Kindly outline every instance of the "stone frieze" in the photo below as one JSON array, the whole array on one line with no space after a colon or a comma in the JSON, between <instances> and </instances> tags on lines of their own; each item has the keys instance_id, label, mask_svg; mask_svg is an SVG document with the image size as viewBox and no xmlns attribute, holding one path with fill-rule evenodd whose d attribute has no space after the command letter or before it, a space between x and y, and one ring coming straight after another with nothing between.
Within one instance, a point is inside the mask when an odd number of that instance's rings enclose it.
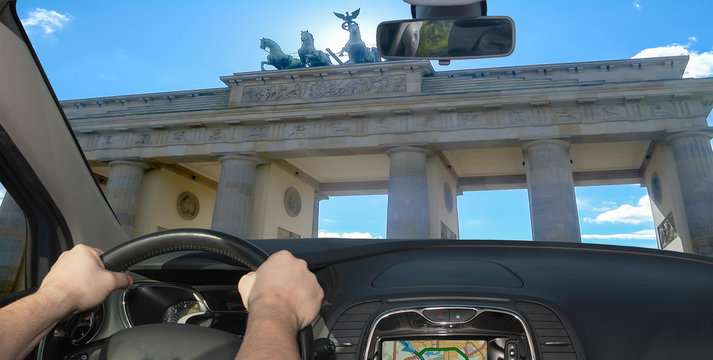
<instances>
[{"instance_id":1,"label":"stone frieze","mask_svg":"<svg viewBox=\"0 0 713 360\"><path fill-rule=\"evenodd\" d=\"M242 104L255 104L293 100L316 99L357 96L393 94L406 92L406 78L404 74L395 76L366 77L291 83L270 85L246 86L243 92L242 99Z\"/></svg>"}]
</instances>

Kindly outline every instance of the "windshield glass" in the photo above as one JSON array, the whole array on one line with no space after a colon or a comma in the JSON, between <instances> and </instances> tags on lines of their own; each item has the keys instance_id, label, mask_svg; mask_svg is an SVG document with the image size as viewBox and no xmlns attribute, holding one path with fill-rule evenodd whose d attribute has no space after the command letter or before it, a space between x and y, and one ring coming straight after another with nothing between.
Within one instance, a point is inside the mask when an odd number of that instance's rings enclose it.
<instances>
[{"instance_id":1,"label":"windshield glass","mask_svg":"<svg viewBox=\"0 0 713 360\"><path fill-rule=\"evenodd\" d=\"M711 144L703 131L711 121L711 82L683 79L713 77L713 42L708 19L713 3L688 1L668 2L645 1L535 2L488 1L488 15L512 17L516 30L516 48L509 57L453 61L448 67L425 61L390 62L380 58L376 50L376 29L379 22L410 18L410 6L400 0L231 2L58 2L40 0L19 2L17 11L95 175L130 238L163 229L185 227L214 228L248 238L297 238L316 237L481 239L599 243L698 252L696 243L713 242L713 229L702 214L713 208L711 190L690 190L711 181L709 170L689 176L687 154Z\"/></svg>"}]
</instances>

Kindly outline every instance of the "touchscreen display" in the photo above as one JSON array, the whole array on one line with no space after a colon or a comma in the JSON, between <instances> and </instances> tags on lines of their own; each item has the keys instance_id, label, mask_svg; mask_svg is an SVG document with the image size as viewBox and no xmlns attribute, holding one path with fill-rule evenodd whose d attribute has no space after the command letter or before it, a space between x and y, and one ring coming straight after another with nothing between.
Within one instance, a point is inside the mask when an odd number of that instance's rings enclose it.
<instances>
[{"instance_id":1,"label":"touchscreen display","mask_svg":"<svg viewBox=\"0 0 713 360\"><path fill-rule=\"evenodd\" d=\"M481 340L449 340L443 339L412 340L394 340L382 341L381 348L381 360L487 360L487 341Z\"/></svg>"}]
</instances>

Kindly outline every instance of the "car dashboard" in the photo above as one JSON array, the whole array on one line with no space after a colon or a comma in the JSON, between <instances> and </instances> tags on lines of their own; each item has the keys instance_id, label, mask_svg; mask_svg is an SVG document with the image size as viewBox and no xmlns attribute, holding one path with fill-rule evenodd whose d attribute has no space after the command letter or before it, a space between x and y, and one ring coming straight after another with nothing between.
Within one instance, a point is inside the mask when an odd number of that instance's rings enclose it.
<instances>
[{"instance_id":1,"label":"car dashboard","mask_svg":"<svg viewBox=\"0 0 713 360\"><path fill-rule=\"evenodd\" d=\"M357 241L312 239L308 240L262 240L253 242L270 253L286 248L307 261L325 291L325 298L319 316L313 323L316 360L465 360L492 359L515 360L534 359L551 360L615 358L662 358L703 354L712 349L708 336L713 335L713 312L704 299L713 299L713 288L706 279L713 274L713 262L703 257L622 247L475 241ZM101 346L102 340L123 328L152 323L171 322L212 327L240 335L244 334L247 315L237 290L238 279L250 270L216 255L200 253L178 253L150 259L131 268L136 282L129 289L116 292L104 303L102 324L94 324L96 333L62 349L69 359L78 354L86 354L90 360Z\"/></svg>"}]
</instances>

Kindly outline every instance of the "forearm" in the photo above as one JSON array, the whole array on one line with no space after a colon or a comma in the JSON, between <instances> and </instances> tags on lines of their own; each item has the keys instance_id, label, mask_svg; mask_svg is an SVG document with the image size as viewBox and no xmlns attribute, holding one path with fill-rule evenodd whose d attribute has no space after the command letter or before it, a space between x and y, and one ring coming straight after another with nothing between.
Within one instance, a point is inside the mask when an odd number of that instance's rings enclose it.
<instances>
[{"instance_id":1,"label":"forearm","mask_svg":"<svg viewBox=\"0 0 713 360\"><path fill-rule=\"evenodd\" d=\"M291 325L292 321L286 321L277 314L266 311L259 313L251 311L249 318L245 336L235 360L272 360L276 359L285 360L299 360L299 351L297 341L297 329Z\"/></svg>"},{"instance_id":2,"label":"forearm","mask_svg":"<svg viewBox=\"0 0 713 360\"><path fill-rule=\"evenodd\" d=\"M0 309L0 349L3 359L24 359L47 333L61 320L71 314L72 309L65 305L66 301L61 294L54 293L49 290L40 289L35 293L17 301Z\"/></svg>"}]
</instances>

